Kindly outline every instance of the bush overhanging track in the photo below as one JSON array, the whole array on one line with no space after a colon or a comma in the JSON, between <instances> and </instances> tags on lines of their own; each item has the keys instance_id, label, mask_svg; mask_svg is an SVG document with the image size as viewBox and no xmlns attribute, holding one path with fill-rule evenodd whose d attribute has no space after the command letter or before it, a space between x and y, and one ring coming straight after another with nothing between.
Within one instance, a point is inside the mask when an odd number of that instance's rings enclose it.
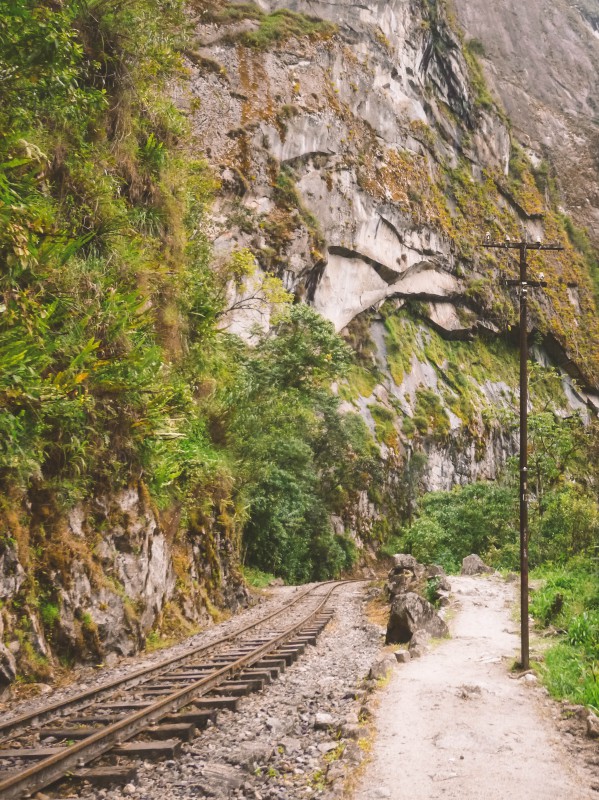
<instances>
[{"instance_id":1,"label":"bush overhanging track","mask_svg":"<svg viewBox=\"0 0 599 800\"><path fill-rule=\"evenodd\" d=\"M10 800L32 793L71 773L86 775L80 772L86 764L111 751L121 755L140 756L146 750L175 750L179 741L168 736L189 739L194 734L196 725L202 726L210 716L209 707L232 704L226 696L244 694L255 688L260 688L303 651L307 643L313 643L333 614L325 608L333 592L349 582L331 582L303 590L282 608L208 645L199 646L123 677L0 724L3 746L19 737L18 749L0 748L0 760L9 766L9 773L0 774L0 799ZM264 633L259 639L243 640L241 636L290 612L297 614L298 619L283 629ZM164 740L161 745L144 742L124 744L140 734ZM54 746L31 748L22 743L52 737ZM293 609L304 599L316 602L308 614ZM40 723L56 717L61 718L62 728L43 728ZM239 643L233 650L218 652L218 648L240 638ZM177 713L195 702L201 704L189 713ZM63 720L74 708L85 715ZM27 759L34 762L24 769L19 766ZM128 689L125 701L118 697L123 689ZM166 719L171 724L156 726ZM113 695L118 702L107 702Z\"/></svg>"}]
</instances>

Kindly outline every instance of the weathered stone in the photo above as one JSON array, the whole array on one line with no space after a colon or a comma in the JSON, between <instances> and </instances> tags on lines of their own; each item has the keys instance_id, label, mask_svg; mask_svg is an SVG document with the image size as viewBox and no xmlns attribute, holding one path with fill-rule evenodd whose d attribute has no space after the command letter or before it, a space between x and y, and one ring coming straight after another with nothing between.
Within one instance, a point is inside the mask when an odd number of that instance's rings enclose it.
<instances>
[{"instance_id":1,"label":"weathered stone","mask_svg":"<svg viewBox=\"0 0 599 800\"><path fill-rule=\"evenodd\" d=\"M21 587L25 579L26 575L25 571L18 558L16 550L11 546L6 545L4 542L0 542L0 600L5 600L17 594Z\"/></svg>"},{"instance_id":2,"label":"weathered stone","mask_svg":"<svg viewBox=\"0 0 599 800\"><path fill-rule=\"evenodd\" d=\"M199 775L195 777L196 785L196 789L199 789L210 797L215 797L224 800L231 797L231 792L240 788L244 782L245 776L243 772L232 767L216 763L206 763L201 767L201 771Z\"/></svg>"},{"instance_id":3,"label":"weathered stone","mask_svg":"<svg viewBox=\"0 0 599 800\"><path fill-rule=\"evenodd\" d=\"M0 692L13 682L15 680L17 672L17 667L15 658L8 648L0 643Z\"/></svg>"},{"instance_id":4,"label":"weathered stone","mask_svg":"<svg viewBox=\"0 0 599 800\"><path fill-rule=\"evenodd\" d=\"M338 745L334 742L322 742L318 745L317 749L323 756L330 752L336 749Z\"/></svg>"},{"instance_id":5,"label":"weathered stone","mask_svg":"<svg viewBox=\"0 0 599 800\"><path fill-rule=\"evenodd\" d=\"M463 575L475 575L492 573L493 569L487 566L477 554L471 554L463 559L461 573Z\"/></svg>"},{"instance_id":6,"label":"weathered stone","mask_svg":"<svg viewBox=\"0 0 599 800\"><path fill-rule=\"evenodd\" d=\"M337 724L335 717L331 714L326 712L319 712L315 714L314 723L314 728L318 730L327 730Z\"/></svg>"},{"instance_id":7,"label":"weathered stone","mask_svg":"<svg viewBox=\"0 0 599 800\"><path fill-rule=\"evenodd\" d=\"M448 629L446 625L429 602L415 593L410 592L396 597L392 603L386 638L387 643L402 643L409 642L416 631L422 629L434 636L441 637L448 635Z\"/></svg>"},{"instance_id":8,"label":"weathered stone","mask_svg":"<svg viewBox=\"0 0 599 800\"><path fill-rule=\"evenodd\" d=\"M431 637L431 636L426 630L417 630L413 635L408 645L411 658L419 658L426 654Z\"/></svg>"},{"instance_id":9,"label":"weathered stone","mask_svg":"<svg viewBox=\"0 0 599 800\"><path fill-rule=\"evenodd\" d=\"M449 592L440 590L437 593L437 598L439 603L441 607L446 607L450 605L451 601Z\"/></svg>"},{"instance_id":10,"label":"weathered stone","mask_svg":"<svg viewBox=\"0 0 599 800\"><path fill-rule=\"evenodd\" d=\"M388 655L374 662L369 671L369 678L374 681L387 679L386 678L391 674L396 662L393 656Z\"/></svg>"},{"instance_id":11,"label":"weathered stone","mask_svg":"<svg viewBox=\"0 0 599 800\"><path fill-rule=\"evenodd\" d=\"M594 738L599 738L599 717L592 713L587 716L586 720L587 736Z\"/></svg>"},{"instance_id":12,"label":"weathered stone","mask_svg":"<svg viewBox=\"0 0 599 800\"><path fill-rule=\"evenodd\" d=\"M396 554L393 556L394 570L408 570L414 573L423 569L422 565L410 554Z\"/></svg>"},{"instance_id":13,"label":"weathered stone","mask_svg":"<svg viewBox=\"0 0 599 800\"><path fill-rule=\"evenodd\" d=\"M267 763L272 757L274 747L266 742L249 742L241 744L230 751L227 756L227 760L232 764L237 764L246 768L252 771L259 765Z\"/></svg>"},{"instance_id":14,"label":"weathered stone","mask_svg":"<svg viewBox=\"0 0 599 800\"><path fill-rule=\"evenodd\" d=\"M425 567L425 573L427 578L438 577L447 577L445 570L439 565L434 564L430 564Z\"/></svg>"},{"instance_id":15,"label":"weathered stone","mask_svg":"<svg viewBox=\"0 0 599 800\"><path fill-rule=\"evenodd\" d=\"M410 591L414 591L418 587L418 582L415 578L414 573L408 570L403 570L397 574L394 570L390 576L386 586L391 597Z\"/></svg>"},{"instance_id":16,"label":"weathered stone","mask_svg":"<svg viewBox=\"0 0 599 800\"><path fill-rule=\"evenodd\" d=\"M358 724L352 723L346 723L341 726L341 737L348 739L359 739L363 733L362 728Z\"/></svg>"},{"instance_id":17,"label":"weathered stone","mask_svg":"<svg viewBox=\"0 0 599 800\"><path fill-rule=\"evenodd\" d=\"M400 649L394 653L397 663L408 663L411 659L411 655L409 651L404 649Z\"/></svg>"}]
</instances>

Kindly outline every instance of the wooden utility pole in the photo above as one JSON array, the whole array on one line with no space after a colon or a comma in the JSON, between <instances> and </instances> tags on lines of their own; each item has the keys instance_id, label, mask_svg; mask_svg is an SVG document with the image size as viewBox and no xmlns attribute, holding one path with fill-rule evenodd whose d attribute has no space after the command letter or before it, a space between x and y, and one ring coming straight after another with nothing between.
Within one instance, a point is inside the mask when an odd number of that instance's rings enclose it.
<instances>
[{"instance_id":1,"label":"wooden utility pole","mask_svg":"<svg viewBox=\"0 0 599 800\"><path fill-rule=\"evenodd\" d=\"M520 275L518 280L506 280L507 285L519 287L520 293L520 459L519 463L520 483L520 556L521 590L520 610L521 616L521 667L524 671L529 668L529 592L528 545L529 538L528 523L528 329L528 288L543 287L547 285L544 280L532 281L528 280L527 269L527 251L556 251L565 249L561 244L544 244L540 242L532 243L526 241L512 242L508 238L503 242L492 242L488 234L482 246L486 248L507 249L518 249L520 257L519 261Z\"/></svg>"}]
</instances>

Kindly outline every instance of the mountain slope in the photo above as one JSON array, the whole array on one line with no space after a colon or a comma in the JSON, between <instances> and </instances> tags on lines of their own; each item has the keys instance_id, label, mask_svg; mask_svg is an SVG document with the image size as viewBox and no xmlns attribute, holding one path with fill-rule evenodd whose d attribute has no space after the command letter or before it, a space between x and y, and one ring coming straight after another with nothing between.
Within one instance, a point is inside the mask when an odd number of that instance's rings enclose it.
<instances>
[{"instance_id":1,"label":"mountain slope","mask_svg":"<svg viewBox=\"0 0 599 800\"><path fill-rule=\"evenodd\" d=\"M508 114L518 138L530 148L531 156L537 160L546 159L556 171L567 209L580 225L587 226L595 247L599 247L599 164L596 157L599 147L599 90L596 77L599 70L599 2L590 0L573 5L560 0L553 2L538 0L524 4L506 0L491 4L480 0L454 0L458 17L468 36L481 42L485 73Z\"/></svg>"}]
</instances>

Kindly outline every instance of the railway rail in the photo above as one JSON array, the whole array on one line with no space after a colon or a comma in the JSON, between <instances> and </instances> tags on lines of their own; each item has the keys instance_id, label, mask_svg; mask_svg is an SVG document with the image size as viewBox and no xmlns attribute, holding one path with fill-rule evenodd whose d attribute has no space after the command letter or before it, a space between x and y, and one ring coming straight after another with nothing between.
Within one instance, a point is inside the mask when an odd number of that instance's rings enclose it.
<instances>
[{"instance_id":1,"label":"railway rail","mask_svg":"<svg viewBox=\"0 0 599 800\"><path fill-rule=\"evenodd\" d=\"M218 708L235 708L240 696L261 688L273 679L300 655L308 644L313 644L333 614L328 605L333 593L348 581L330 581L301 591L281 608L207 645L200 645L124 676L0 723L0 800L12 800L30 795L68 775L90 780L108 780L117 776L120 769L113 766L88 767L90 763L108 757L115 760L155 757L173 757L181 747L182 741L190 741L197 731L214 721Z\"/></svg>"}]
</instances>

